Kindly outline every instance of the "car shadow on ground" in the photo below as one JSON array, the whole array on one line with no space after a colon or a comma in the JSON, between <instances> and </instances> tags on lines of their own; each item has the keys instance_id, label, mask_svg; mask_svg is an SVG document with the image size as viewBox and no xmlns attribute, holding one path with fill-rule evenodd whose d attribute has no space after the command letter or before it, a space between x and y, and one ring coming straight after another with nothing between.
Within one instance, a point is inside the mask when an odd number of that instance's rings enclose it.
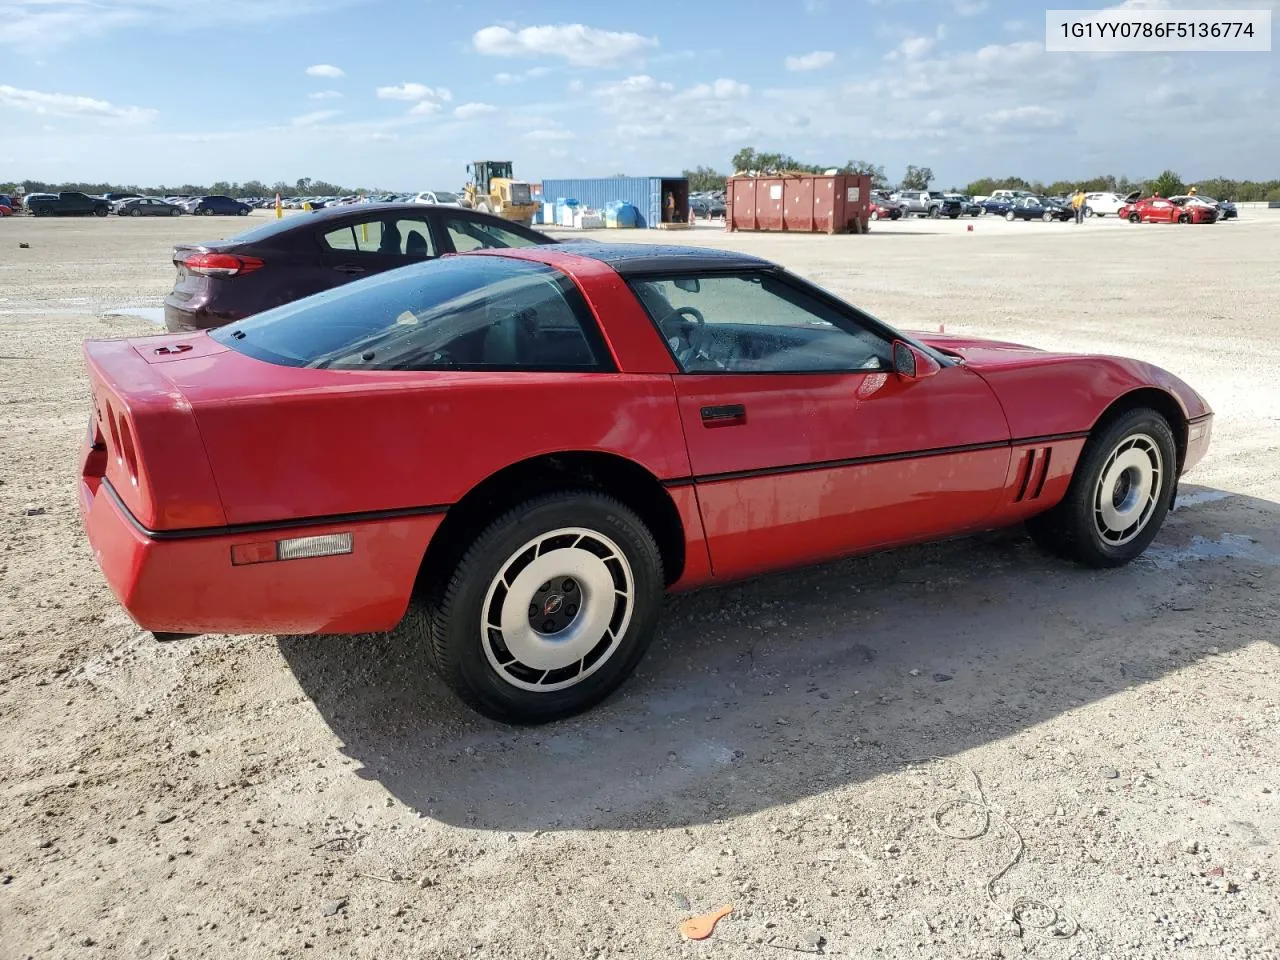
<instances>
[{"instance_id":1,"label":"car shadow on ground","mask_svg":"<svg viewBox=\"0 0 1280 960\"><path fill-rule=\"evenodd\" d=\"M1272 636L1280 603L1280 504L1187 486L1180 506L1145 556L1122 570L1091 571L1044 556L1016 529L839 562L669 599L658 637L637 674L607 703L573 720L536 728L511 728L490 722L461 706L435 677L422 644L406 631L357 637L281 637L278 644L302 687L360 769L410 808L449 824L488 829L633 829L684 826L747 814L877 776L921 755L953 755L1003 738L1084 704L1162 677L1205 658Z\"/></svg>"}]
</instances>

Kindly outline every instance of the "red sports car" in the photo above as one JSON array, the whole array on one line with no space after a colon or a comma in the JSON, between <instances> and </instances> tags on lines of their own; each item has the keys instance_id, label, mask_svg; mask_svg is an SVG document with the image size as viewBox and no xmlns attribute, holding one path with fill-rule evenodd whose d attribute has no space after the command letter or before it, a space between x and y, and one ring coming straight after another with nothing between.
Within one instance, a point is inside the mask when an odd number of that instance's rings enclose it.
<instances>
[{"instance_id":1,"label":"red sports car","mask_svg":"<svg viewBox=\"0 0 1280 960\"><path fill-rule=\"evenodd\" d=\"M80 505L94 554L119 600L141 626L159 634L364 632L392 629L415 599L424 611L422 633L448 685L476 709L501 720L540 723L601 701L635 668L654 630L665 589L686 589L866 551L1023 522L1047 549L1094 567L1117 566L1143 553L1174 501L1178 477L1201 459L1209 443L1212 413L1198 393L1170 374L1138 360L1048 353L1015 344L903 333L770 262L727 251L600 243L471 253L405 267L255 315L211 332L86 343L94 409L83 451Z\"/></svg>"},{"instance_id":2,"label":"red sports car","mask_svg":"<svg viewBox=\"0 0 1280 960\"><path fill-rule=\"evenodd\" d=\"M1214 223L1218 217L1217 209L1209 206L1176 201L1160 197L1149 197L1120 208L1117 215L1133 223L1145 222L1150 223Z\"/></svg>"}]
</instances>

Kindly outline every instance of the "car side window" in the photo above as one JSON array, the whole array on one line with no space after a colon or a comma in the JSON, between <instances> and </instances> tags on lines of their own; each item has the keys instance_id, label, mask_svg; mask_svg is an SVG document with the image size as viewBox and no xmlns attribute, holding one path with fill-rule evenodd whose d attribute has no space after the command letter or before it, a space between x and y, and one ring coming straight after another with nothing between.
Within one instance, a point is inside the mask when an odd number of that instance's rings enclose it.
<instances>
[{"instance_id":1,"label":"car side window","mask_svg":"<svg viewBox=\"0 0 1280 960\"><path fill-rule=\"evenodd\" d=\"M456 251L462 253L480 249L533 247L537 242L533 239L485 221L462 217L444 216L441 221L451 240Z\"/></svg>"},{"instance_id":2,"label":"car side window","mask_svg":"<svg viewBox=\"0 0 1280 960\"><path fill-rule=\"evenodd\" d=\"M322 242L330 249L336 251L389 256L424 258L432 257L438 254L428 222L424 219L404 218L371 218L323 233Z\"/></svg>"},{"instance_id":3,"label":"car side window","mask_svg":"<svg viewBox=\"0 0 1280 960\"><path fill-rule=\"evenodd\" d=\"M659 330L681 370L687 373L712 373L843 372L883 370L892 368L891 344L847 314L779 278L759 273L731 275L633 280L630 286Z\"/></svg>"}]
</instances>

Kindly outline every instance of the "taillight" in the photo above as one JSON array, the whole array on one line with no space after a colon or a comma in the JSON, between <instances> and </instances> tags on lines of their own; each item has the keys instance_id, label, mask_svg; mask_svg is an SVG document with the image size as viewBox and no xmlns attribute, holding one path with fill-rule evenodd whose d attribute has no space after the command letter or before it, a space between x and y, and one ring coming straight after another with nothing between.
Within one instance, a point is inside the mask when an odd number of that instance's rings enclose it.
<instances>
[{"instance_id":1,"label":"taillight","mask_svg":"<svg viewBox=\"0 0 1280 960\"><path fill-rule=\"evenodd\" d=\"M247 257L223 253L204 253L190 255L183 260L183 264L190 272L206 276L230 277L246 274L261 268L265 264L260 258Z\"/></svg>"}]
</instances>

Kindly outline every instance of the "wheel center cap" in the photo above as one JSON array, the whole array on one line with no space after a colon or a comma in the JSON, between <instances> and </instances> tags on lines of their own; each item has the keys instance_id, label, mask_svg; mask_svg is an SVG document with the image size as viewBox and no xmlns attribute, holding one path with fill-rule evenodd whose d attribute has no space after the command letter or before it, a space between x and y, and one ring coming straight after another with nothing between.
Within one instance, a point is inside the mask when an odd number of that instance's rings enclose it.
<instances>
[{"instance_id":1,"label":"wheel center cap","mask_svg":"<svg viewBox=\"0 0 1280 960\"><path fill-rule=\"evenodd\" d=\"M564 604L564 598L558 594L553 594L545 599L543 606L543 611L544 615L550 616L560 612Z\"/></svg>"}]
</instances>

